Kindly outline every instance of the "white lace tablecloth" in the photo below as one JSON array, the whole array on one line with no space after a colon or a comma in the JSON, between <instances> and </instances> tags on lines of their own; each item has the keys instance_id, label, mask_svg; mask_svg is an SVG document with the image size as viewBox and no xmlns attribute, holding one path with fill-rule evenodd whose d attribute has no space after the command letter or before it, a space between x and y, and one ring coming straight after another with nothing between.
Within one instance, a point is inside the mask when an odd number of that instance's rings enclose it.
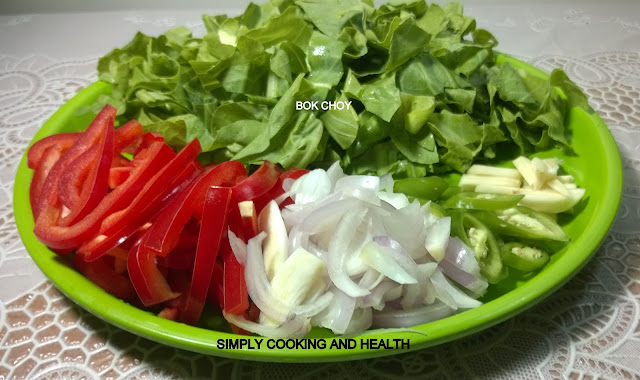
<instances>
[{"instance_id":1,"label":"white lace tablecloth","mask_svg":"<svg viewBox=\"0 0 640 380\"><path fill-rule=\"evenodd\" d=\"M378 359L328 364L295 364L255 363L200 355L157 344L110 326L71 303L50 284L31 260L18 235L13 215L12 194L17 165L29 141L45 120L69 98L96 79L96 60L111 49L126 44L138 29L154 35L174 26L185 25L200 34L205 30L199 18L201 13L239 13L239 9L129 11L0 16L0 379L100 379L209 378L217 374L220 378L379 378L499 378L640 379L640 87L640 2L476 2L467 3L466 12L477 18L478 25L492 31L500 42L500 49L548 71L559 66L584 89L616 139L622 155L625 179L622 205L613 228L592 261L571 282L537 306L504 323L467 338L425 350Z\"/></svg>"}]
</instances>

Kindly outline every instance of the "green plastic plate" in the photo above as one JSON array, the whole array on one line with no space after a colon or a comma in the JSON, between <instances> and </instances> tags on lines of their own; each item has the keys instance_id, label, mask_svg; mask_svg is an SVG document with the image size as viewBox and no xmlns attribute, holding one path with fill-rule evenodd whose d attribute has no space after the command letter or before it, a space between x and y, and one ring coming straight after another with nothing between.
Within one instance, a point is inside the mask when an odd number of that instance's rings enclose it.
<instances>
[{"instance_id":1,"label":"green plastic plate","mask_svg":"<svg viewBox=\"0 0 640 380\"><path fill-rule=\"evenodd\" d=\"M329 348L335 337L323 330L312 330L311 337L324 337L327 348L305 349L272 349L266 347L267 339L251 336L252 347L234 348L222 347L220 339L246 338L234 334L191 326L157 317L153 314L139 309L109 295L73 269L64 258L55 254L37 240L32 231L34 224L28 197L32 171L27 168L25 154L18 169L14 192L14 208L17 226L23 241L33 259L48 278L68 297L93 314L116 326L154 341L206 354L253 360L298 362L343 361L395 354L407 351L361 347L363 339L409 339L411 351L450 341L480 331L505 320L532 306L560 287L583 267L605 237L617 213L622 191L622 168L619 152L609 130L595 112L588 113L574 107L570 114L570 125L573 135L572 144L577 156L565 156L556 151L539 153L539 156L559 155L564 161L563 168L575 176L577 183L586 188L588 200L582 211L566 223L565 228L571 239L571 243L553 256L549 264L535 276L510 280L491 287L490 291L483 299L486 303L480 307L437 321L402 331L394 330L371 330L362 335L349 337L355 341L356 348L350 349ZM100 95L110 91L109 84L97 82L82 91L58 110L42 127L31 142L59 132L80 130L87 127L92 115L78 116L78 110L93 103ZM506 61L530 75L545 76L543 72L503 54L498 61ZM259 350L254 339L263 339Z\"/></svg>"}]
</instances>

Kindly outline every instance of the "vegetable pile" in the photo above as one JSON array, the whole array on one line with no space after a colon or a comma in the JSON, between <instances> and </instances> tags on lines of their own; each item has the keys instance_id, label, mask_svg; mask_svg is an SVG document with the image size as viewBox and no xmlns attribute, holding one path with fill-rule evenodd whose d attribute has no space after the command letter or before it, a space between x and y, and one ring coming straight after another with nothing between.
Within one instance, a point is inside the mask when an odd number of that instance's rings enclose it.
<instances>
[{"instance_id":1,"label":"vegetable pile","mask_svg":"<svg viewBox=\"0 0 640 380\"><path fill-rule=\"evenodd\" d=\"M90 279L114 296L148 307L164 305L161 316L195 324L200 318L206 299L228 313L249 314L249 302L244 279L244 269L231 253L227 233L230 228L238 238L247 240L257 234L256 215L269 201L283 193L281 184L284 179L299 177L307 171L294 169L286 172L267 161L248 177L244 167L237 160L203 167L196 159L201 150L198 140L194 140L176 154L159 135L143 131L142 126L134 120L114 130L115 108L107 105L84 132L53 135L37 142L28 150L28 166L35 171L30 190L30 197L35 223L34 232L38 239L57 252L63 254L75 251L74 266ZM250 202L252 212L247 215L237 205L243 202Z\"/></svg>"},{"instance_id":2,"label":"vegetable pile","mask_svg":"<svg viewBox=\"0 0 640 380\"><path fill-rule=\"evenodd\" d=\"M219 309L234 332L275 337L302 337L314 326L326 327L337 334L356 333L372 327L411 327L479 306L488 287L507 278L510 271L525 275L541 268L568 239L554 213L571 212L586 194L562 171L558 159L525 158L533 152L553 148L570 150L569 133L564 127L569 105L588 107L584 96L562 71L552 71L547 81L532 77L508 64L496 65L493 36L463 14L460 5L437 6L414 0L375 8L370 1L275 0L261 5L251 4L240 17L204 16L207 34L199 39L182 27L155 38L139 34L124 48L114 50L98 62L100 78L112 84L112 93L92 105L99 112L86 131L49 136L35 143L28 151L28 166L35 171L29 193L38 239L59 254L69 254L76 268L108 293L169 319L197 325L206 304ZM296 111L296 101L346 101L351 107ZM520 155L509 169L475 162ZM454 171L463 173L459 183L453 185L437 175Z\"/></svg>"},{"instance_id":3,"label":"vegetable pile","mask_svg":"<svg viewBox=\"0 0 640 380\"><path fill-rule=\"evenodd\" d=\"M588 107L585 97L561 70L554 70L547 80L536 78L506 64L496 66L496 39L487 31L476 27L475 19L463 15L461 5L453 3L442 7L416 0L383 5L376 9L371 1L275 0L260 5L250 4L243 14L232 18L222 15L202 17L208 33L198 38L182 26L155 38L138 33L127 46L114 50L98 61L99 78L113 85L113 93L96 104L96 111L108 102L119 108L121 122L134 119L142 123L146 130L160 132L171 146L180 147L197 137L212 161L235 160L248 164L269 160L284 167L328 167L337 160L348 174L392 174L396 177L416 177L453 170L464 173L475 160L492 159L499 151L519 151L522 155L554 147L570 149L565 123L569 103L575 106ZM352 101L350 109L296 111L296 101Z\"/></svg>"}]
</instances>

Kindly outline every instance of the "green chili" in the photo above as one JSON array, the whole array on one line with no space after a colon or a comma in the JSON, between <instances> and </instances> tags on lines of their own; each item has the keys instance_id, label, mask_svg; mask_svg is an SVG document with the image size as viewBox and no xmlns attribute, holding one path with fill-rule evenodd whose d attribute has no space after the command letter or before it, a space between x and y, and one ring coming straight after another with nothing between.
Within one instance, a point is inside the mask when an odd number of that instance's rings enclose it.
<instances>
[{"instance_id":1,"label":"green chili","mask_svg":"<svg viewBox=\"0 0 640 380\"><path fill-rule=\"evenodd\" d=\"M512 242L504 245L501 249L501 256L504 263L508 266L524 272L529 272L537 270L546 264L549 259L549 255L545 252L537 248L529 246L516 242Z\"/></svg>"},{"instance_id":2,"label":"green chili","mask_svg":"<svg viewBox=\"0 0 640 380\"><path fill-rule=\"evenodd\" d=\"M470 214L461 210L452 211L452 220L451 235L459 238L475 252L481 270L481 274L486 278L489 283L496 283L503 279L507 274L506 269L502 264L499 246L495 237L489 228L479 220Z\"/></svg>"},{"instance_id":3,"label":"green chili","mask_svg":"<svg viewBox=\"0 0 640 380\"><path fill-rule=\"evenodd\" d=\"M420 199L425 201L438 199L449 186L447 182L441 178L433 176L434 177L410 178L399 179L394 182L394 192L401 192L408 196Z\"/></svg>"},{"instance_id":4,"label":"green chili","mask_svg":"<svg viewBox=\"0 0 640 380\"><path fill-rule=\"evenodd\" d=\"M524 196L523 195L478 193L474 192L461 192L451 197L445 202L444 206L448 208L472 209L485 210L503 210L515 207Z\"/></svg>"},{"instance_id":5,"label":"green chili","mask_svg":"<svg viewBox=\"0 0 640 380\"><path fill-rule=\"evenodd\" d=\"M522 206L518 206L505 210L501 210L493 212L478 210L471 211L475 217L498 234L526 239L539 240L568 241L568 237L560 225L550 218L543 214Z\"/></svg>"}]
</instances>

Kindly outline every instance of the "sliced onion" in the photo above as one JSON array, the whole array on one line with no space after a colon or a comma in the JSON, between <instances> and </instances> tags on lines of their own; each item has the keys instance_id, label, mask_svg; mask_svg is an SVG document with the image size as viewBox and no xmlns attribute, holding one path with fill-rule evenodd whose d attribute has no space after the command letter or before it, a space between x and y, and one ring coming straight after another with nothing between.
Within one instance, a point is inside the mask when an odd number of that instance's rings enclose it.
<instances>
[{"instance_id":1,"label":"sliced onion","mask_svg":"<svg viewBox=\"0 0 640 380\"><path fill-rule=\"evenodd\" d=\"M334 193L320 200L304 204L295 204L287 205L281 212L285 225L289 228L297 224L301 224L305 218L306 218L314 211L319 208L325 207L337 201L341 198L341 194Z\"/></svg>"},{"instance_id":2,"label":"sliced onion","mask_svg":"<svg viewBox=\"0 0 640 380\"><path fill-rule=\"evenodd\" d=\"M327 174L330 180L332 185L331 190L333 191L338 180L344 177L345 177L345 175L340 165L339 161L335 161L327 170Z\"/></svg>"},{"instance_id":3,"label":"sliced onion","mask_svg":"<svg viewBox=\"0 0 640 380\"><path fill-rule=\"evenodd\" d=\"M384 297L387 292L397 287L397 283L389 280L385 280L372 289L371 293L361 298L358 303L358 307L372 307L378 310L382 310L384 306Z\"/></svg>"},{"instance_id":4,"label":"sliced onion","mask_svg":"<svg viewBox=\"0 0 640 380\"><path fill-rule=\"evenodd\" d=\"M423 286L424 281L419 282L421 283L405 285L404 290L404 294L400 303L401 307L406 310L412 309L422 305L426 295L426 291L424 285Z\"/></svg>"},{"instance_id":5,"label":"sliced onion","mask_svg":"<svg viewBox=\"0 0 640 380\"><path fill-rule=\"evenodd\" d=\"M468 309L477 307L483 304L479 301L470 297L448 281L441 271L436 271L431 277L432 282L436 289L437 294L439 294L438 288L439 289L449 294L451 298L456 305L456 308Z\"/></svg>"},{"instance_id":6,"label":"sliced onion","mask_svg":"<svg viewBox=\"0 0 640 380\"><path fill-rule=\"evenodd\" d=\"M343 334L348 327L354 313L356 302L355 298L349 296L337 288L331 288L330 292L334 294L333 302L331 302L327 308L312 318L312 325L324 327L330 329L336 334Z\"/></svg>"},{"instance_id":7,"label":"sliced onion","mask_svg":"<svg viewBox=\"0 0 640 380\"><path fill-rule=\"evenodd\" d=\"M372 323L372 308L358 308L355 309L352 317L346 330L345 329L345 334L352 334L359 333L366 330L370 328Z\"/></svg>"},{"instance_id":8,"label":"sliced onion","mask_svg":"<svg viewBox=\"0 0 640 380\"><path fill-rule=\"evenodd\" d=\"M438 219L431 212L431 207L430 209L431 201L430 201L420 207L423 214L424 225L428 228L430 226Z\"/></svg>"},{"instance_id":9,"label":"sliced onion","mask_svg":"<svg viewBox=\"0 0 640 380\"><path fill-rule=\"evenodd\" d=\"M395 192L394 191L394 182L393 178L391 174L386 174L381 177L380 178L380 190L390 194ZM403 195L405 195L401 193L397 193Z\"/></svg>"},{"instance_id":10,"label":"sliced onion","mask_svg":"<svg viewBox=\"0 0 640 380\"><path fill-rule=\"evenodd\" d=\"M410 310L386 310L373 313L372 327L379 328L386 328L405 327L416 326L447 317L453 314L455 311L440 301L431 305L426 306Z\"/></svg>"},{"instance_id":11,"label":"sliced onion","mask_svg":"<svg viewBox=\"0 0 640 380\"><path fill-rule=\"evenodd\" d=\"M358 175L350 175L339 179L336 183L335 187L335 191L338 192L342 191L346 189L356 188L360 188L370 190L376 192L380 191L380 178L376 176Z\"/></svg>"},{"instance_id":12,"label":"sliced onion","mask_svg":"<svg viewBox=\"0 0 640 380\"><path fill-rule=\"evenodd\" d=\"M442 271L454 281L468 289L474 293L480 295L484 293L488 286L486 279L481 275L479 266L473 250L467 246L457 237L452 237L449 241L444 259L438 264Z\"/></svg>"},{"instance_id":13,"label":"sliced onion","mask_svg":"<svg viewBox=\"0 0 640 380\"><path fill-rule=\"evenodd\" d=\"M229 228L228 233L228 237L231 249L235 256L237 261L244 266L246 262L247 249L247 245L239 238Z\"/></svg>"},{"instance_id":14,"label":"sliced onion","mask_svg":"<svg viewBox=\"0 0 640 380\"><path fill-rule=\"evenodd\" d=\"M384 275L373 269L368 269L364 274L360 280L359 279L358 285L362 287L370 290L379 284L385 277Z\"/></svg>"},{"instance_id":15,"label":"sliced onion","mask_svg":"<svg viewBox=\"0 0 640 380\"><path fill-rule=\"evenodd\" d=\"M298 247L306 248L307 245L308 247L309 235L302 231L299 225L295 225L289 232L288 241L288 252L294 252Z\"/></svg>"},{"instance_id":16,"label":"sliced onion","mask_svg":"<svg viewBox=\"0 0 640 380\"><path fill-rule=\"evenodd\" d=\"M296 204L307 204L324 198L331 192L331 181L326 172L321 169L315 169L305 174L295 181L291 187L290 191L292 195L292 198Z\"/></svg>"},{"instance_id":17,"label":"sliced onion","mask_svg":"<svg viewBox=\"0 0 640 380\"><path fill-rule=\"evenodd\" d=\"M393 193L382 191L377 193L377 195L381 201L384 201L392 205L394 208L399 209L403 208L409 205L410 203L406 195L399 193Z\"/></svg>"},{"instance_id":18,"label":"sliced onion","mask_svg":"<svg viewBox=\"0 0 640 380\"><path fill-rule=\"evenodd\" d=\"M360 253L360 257L363 262L392 280L400 284L413 284L418 282L416 277L417 271L417 265L413 274L408 273L399 262L395 260L398 255L394 255L395 251L386 247L382 247L374 240L365 246Z\"/></svg>"},{"instance_id":19,"label":"sliced onion","mask_svg":"<svg viewBox=\"0 0 640 380\"><path fill-rule=\"evenodd\" d=\"M388 255L413 278L417 279L419 275L418 270L418 266L414 260L404 248L399 243L388 236L374 236L373 241L383 248Z\"/></svg>"},{"instance_id":20,"label":"sliced onion","mask_svg":"<svg viewBox=\"0 0 640 380\"><path fill-rule=\"evenodd\" d=\"M250 332L266 337L273 338L302 338L311 330L310 319L299 317L292 317L277 326L266 325L250 321L241 316L232 314L223 313L224 318L230 323Z\"/></svg>"},{"instance_id":21,"label":"sliced onion","mask_svg":"<svg viewBox=\"0 0 640 380\"><path fill-rule=\"evenodd\" d=\"M261 244L267 234L263 232L248 241L245 270L245 279L247 286L247 291L251 299L261 311L263 313L270 318L276 321L281 322L291 319L292 314L289 307L278 298L272 295L271 286L268 280L267 275L262 256Z\"/></svg>"},{"instance_id":22,"label":"sliced onion","mask_svg":"<svg viewBox=\"0 0 640 380\"><path fill-rule=\"evenodd\" d=\"M334 298L334 294L330 292L326 292L317 298L311 302L305 304L299 305L293 307L292 312L298 316L310 318L316 315L326 309Z\"/></svg>"},{"instance_id":23,"label":"sliced onion","mask_svg":"<svg viewBox=\"0 0 640 380\"><path fill-rule=\"evenodd\" d=\"M335 227L340 219L347 213L362 205L359 199L346 199L338 200L332 203L317 208L306 216L302 222L300 229L309 234L314 234L326 231Z\"/></svg>"},{"instance_id":24,"label":"sliced onion","mask_svg":"<svg viewBox=\"0 0 640 380\"><path fill-rule=\"evenodd\" d=\"M425 247L429 253L436 261L440 261L444 258L450 237L451 227L451 217L442 217L444 218L439 218L426 229L426 236Z\"/></svg>"},{"instance_id":25,"label":"sliced onion","mask_svg":"<svg viewBox=\"0 0 640 380\"><path fill-rule=\"evenodd\" d=\"M362 222L367 210L363 208L346 215L341 219L336 228L333 239L330 243L328 249L328 257L327 264L330 277L334 285L351 297L358 297L370 294L368 290L357 285L348 275L345 270L349 246L351 238L358 225Z\"/></svg>"},{"instance_id":26,"label":"sliced onion","mask_svg":"<svg viewBox=\"0 0 640 380\"><path fill-rule=\"evenodd\" d=\"M413 258L417 258L423 256L426 252L424 245L424 241L419 237L424 235L424 218L419 204L416 200L408 206L398 210L392 211L390 216L384 219L383 223L388 235L402 245Z\"/></svg>"}]
</instances>

